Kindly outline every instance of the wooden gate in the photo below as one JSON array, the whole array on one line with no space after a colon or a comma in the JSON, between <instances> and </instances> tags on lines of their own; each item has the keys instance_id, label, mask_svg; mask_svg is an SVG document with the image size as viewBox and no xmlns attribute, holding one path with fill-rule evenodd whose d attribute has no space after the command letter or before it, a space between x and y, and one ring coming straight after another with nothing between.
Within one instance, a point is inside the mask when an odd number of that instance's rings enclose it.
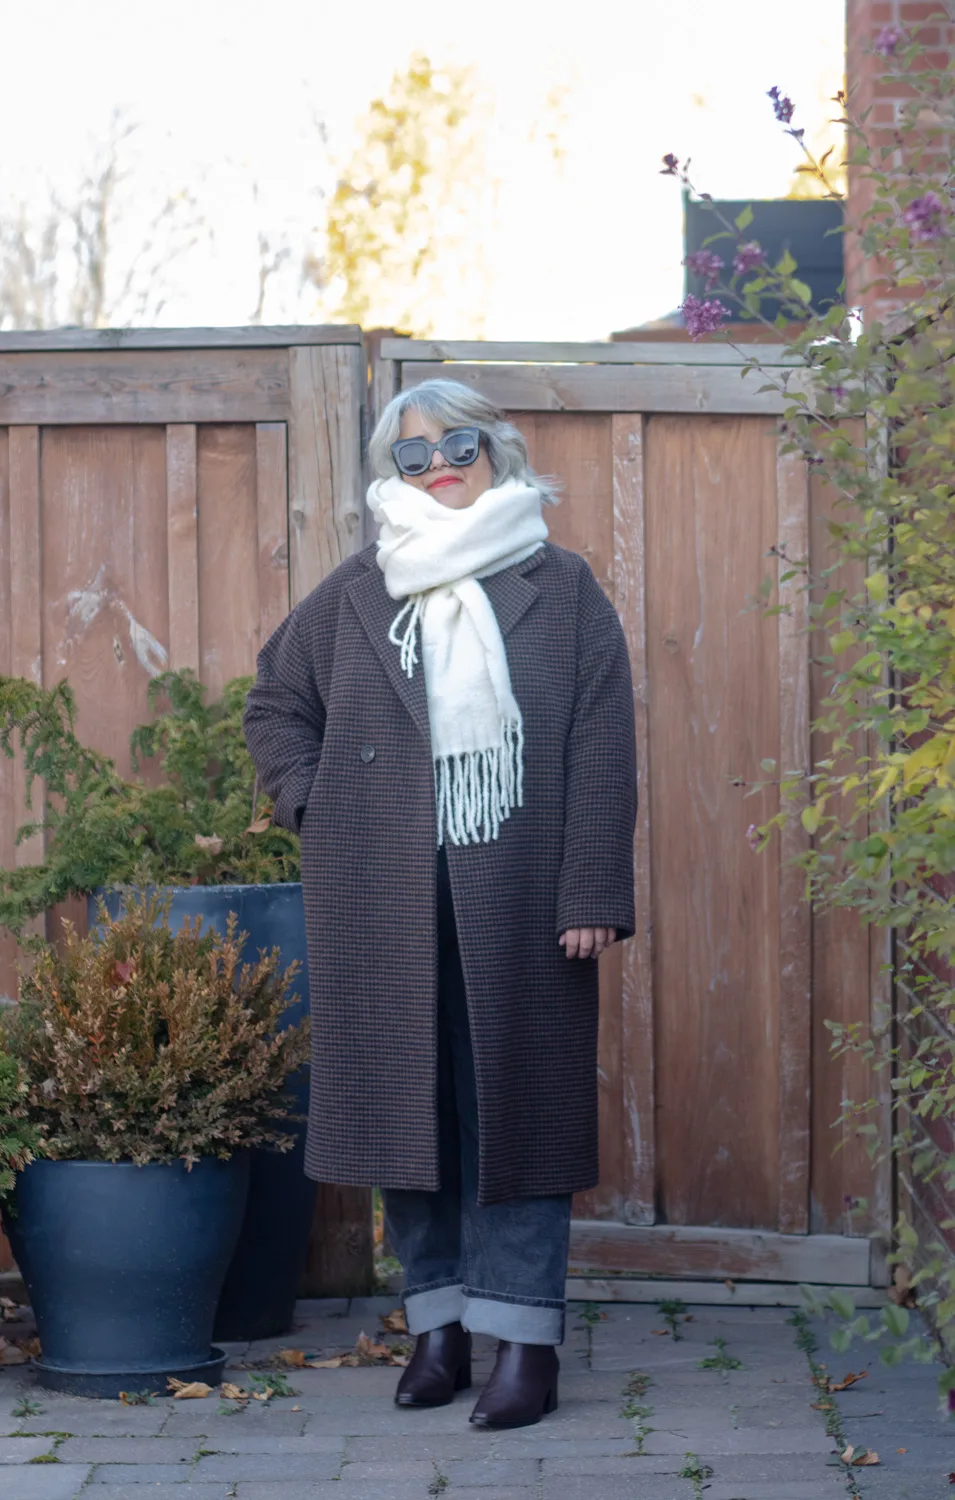
<instances>
[{"instance_id":1,"label":"wooden gate","mask_svg":"<svg viewBox=\"0 0 955 1500\"><path fill-rule=\"evenodd\" d=\"M848 913L811 919L788 859L802 834L757 857L745 833L777 807L772 787L747 800L742 787L768 758L787 770L808 764L808 719L825 686L804 634L805 599L794 582L781 589L792 612L767 620L755 602L778 557L824 561L829 498L795 459L779 454L774 428L782 399L729 366L733 351L669 345L437 345L385 339L371 375L375 410L396 390L439 372L476 384L511 412L528 437L536 467L563 479L566 499L550 517L553 539L584 554L620 613L633 658L640 764L637 882L638 935L601 959L602 1188L581 1200L574 1232L572 1291L656 1298L661 1276L700 1299L733 1296L723 1281L748 1282L741 1299L794 1300L796 1280L867 1287L886 1280L879 1245L891 1217L888 1169L872 1170L857 1132L831 1129L842 1100L885 1091L885 1073L866 1078L857 1059L831 1063L824 1019L865 1020L882 997L884 955ZM256 647L295 602L372 535L363 501L361 431L367 392L366 361L357 328L0 334L0 669L50 684L67 675L78 693L80 733L126 768L129 730L145 716L148 679L165 666L195 666L214 692L228 677L253 670ZM346 1292L368 1277L369 1198L365 1190L322 1189L309 1288ZM12 838L25 813L22 776L0 763L0 864L36 856ZM0 995L12 993L9 946L0 945Z\"/></svg>"},{"instance_id":2,"label":"wooden gate","mask_svg":"<svg viewBox=\"0 0 955 1500\"><path fill-rule=\"evenodd\" d=\"M601 1187L580 1199L572 1244L571 1286L580 1292L638 1298L660 1296L660 1285L626 1278L664 1276L691 1282L694 1298L732 1298L727 1282L752 1282L737 1297L797 1301L793 1281L873 1287L886 1282L882 1253L891 1212L888 1169L872 1169L859 1134L833 1127L843 1097L864 1098L881 1090L884 1132L886 1076L858 1077L859 1061L831 1061L824 1019L863 1020L885 999L884 952L850 912L813 918L803 899L802 876L789 862L806 838L798 821L762 856L751 850L746 829L771 817L779 805L774 785L747 798L743 783L774 779L762 760L786 771L809 766L810 717L825 688L823 669L811 663L806 593L797 578L778 585L786 612L767 618L760 583L788 571L779 559L824 563L830 498L797 457L782 455L775 430L784 399L757 374L742 378L734 350L669 344L561 345L446 344L383 339L372 385L377 410L396 391L438 374L465 381L505 408L525 434L536 469L563 480L564 501L548 518L553 540L584 555L619 612L629 644L634 673L640 785L636 848L638 935L601 958ZM782 348L761 351L770 362L784 359Z\"/></svg>"},{"instance_id":3,"label":"wooden gate","mask_svg":"<svg viewBox=\"0 0 955 1500\"><path fill-rule=\"evenodd\" d=\"M356 327L0 333L0 673L23 675L49 687L65 675L77 693L79 734L129 772L129 732L147 717L147 683L161 669L192 667L214 695L233 676L254 672L257 649L295 603L362 541L361 433L367 390L367 362ZM321 1189L307 1290L313 1294L369 1290L371 1214L367 1190ZM20 768L0 760L0 865L36 859L35 840L14 848L14 829L28 819ZM0 997L15 993L12 944L0 938Z\"/></svg>"}]
</instances>

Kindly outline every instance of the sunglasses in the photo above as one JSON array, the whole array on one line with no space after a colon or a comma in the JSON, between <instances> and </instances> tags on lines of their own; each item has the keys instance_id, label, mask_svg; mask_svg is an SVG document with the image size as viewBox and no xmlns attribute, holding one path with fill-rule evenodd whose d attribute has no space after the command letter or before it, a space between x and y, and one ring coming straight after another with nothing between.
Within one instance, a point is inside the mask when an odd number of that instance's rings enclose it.
<instances>
[{"instance_id":1,"label":"sunglasses","mask_svg":"<svg viewBox=\"0 0 955 1500\"><path fill-rule=\"evenodd\" d=\"M463 427L446 432L437 443L432 443L423 438L410 438L397 441L391 445L391 453L400 472L409 476L418 476L429 470L434 452L440 451L449 464L456 467L466 467L476 462L480 449L480 430L476 427Z\"/></svg>"}]
</instances>

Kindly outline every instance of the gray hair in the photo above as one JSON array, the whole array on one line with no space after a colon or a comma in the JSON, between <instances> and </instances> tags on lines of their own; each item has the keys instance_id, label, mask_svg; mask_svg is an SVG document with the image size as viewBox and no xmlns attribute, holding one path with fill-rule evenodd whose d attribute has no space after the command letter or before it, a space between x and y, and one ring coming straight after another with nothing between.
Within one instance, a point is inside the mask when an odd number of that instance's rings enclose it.
<instances>
[{"instance_id":1,"label":"gray hair","mask_svg":"<svg viewBox=\"0 0 955 1500\"><path fill-rule=\"evenodd\" d=\"M530 465L526 442L523 436L484 395L459 381L445 378L433 378L400 392L385 407L370 439L369 454L375 474L382 479L398 474L390 446L399 438L402 419L408 411L414 411L444 429L465 426L478 427L485 442L495 486L510 477L538 489L544 504L556 504L559 499L557 480L537 474Z\"/></svg>"}]
</instances>

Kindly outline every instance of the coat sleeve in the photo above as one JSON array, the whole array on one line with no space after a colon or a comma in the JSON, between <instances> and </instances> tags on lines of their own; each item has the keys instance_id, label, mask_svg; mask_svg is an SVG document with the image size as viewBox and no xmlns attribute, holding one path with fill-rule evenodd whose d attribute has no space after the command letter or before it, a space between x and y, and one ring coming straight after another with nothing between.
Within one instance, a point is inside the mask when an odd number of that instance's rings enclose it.
<instances>
[{"instance_id":1,"label":"coat sleeve","mask_svg":"<svg viewBox=\"0 0 955 1500\"><path fill-rule=\"evenodd\" d=\"M618 616L587 565L581 569L578 591L576 680L574 712L565 748L565 799L563 856L558 888L557 935L571 928L591 926L613 927L622 939L635 932L633 846L637 801L635 727L632 676L626 640Z\"/></svg>"},{"instance_id":2,"label":"coat sleeve","mask_svg":"<svg viewBox=\"0 0 955 1500\"><path fill-rule=\"evenodd\" d=\"M309 657L300 638L298 614L293 611L264 645L257 658L257 678L247 698L243 724L248 748L266 793L274 799L274 821L297 834L321 756L326 714Z\"/></svg>"}]
</instances>

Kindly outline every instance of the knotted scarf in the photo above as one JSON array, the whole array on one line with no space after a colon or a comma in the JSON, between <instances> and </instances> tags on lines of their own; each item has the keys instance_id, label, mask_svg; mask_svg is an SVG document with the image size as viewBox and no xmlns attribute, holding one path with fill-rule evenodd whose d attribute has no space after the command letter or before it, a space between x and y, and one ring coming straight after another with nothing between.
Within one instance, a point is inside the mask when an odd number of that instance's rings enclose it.
<instances>
[{"instance_id":1,"label":"knotted scarf","mask_svg":"<svg viewBox=\"0 0 955 1500\"><path fill-rule=\"evenodd\" d=\"M418 662L416 632L420 634L434 764L438 845L447 834L456 845L498 838L500 823L523 804L523 727L521 711L513 695L504 641L492 605L478 581L528 558L548 536L538 489L512 479L485 491L469 508L452 509L397 476L372 482L366 499L379 527L377 558L389 596L405 601L391 625L388 638L400 652L400 664L410 679Z\"/></svg>"}]
</instances>

